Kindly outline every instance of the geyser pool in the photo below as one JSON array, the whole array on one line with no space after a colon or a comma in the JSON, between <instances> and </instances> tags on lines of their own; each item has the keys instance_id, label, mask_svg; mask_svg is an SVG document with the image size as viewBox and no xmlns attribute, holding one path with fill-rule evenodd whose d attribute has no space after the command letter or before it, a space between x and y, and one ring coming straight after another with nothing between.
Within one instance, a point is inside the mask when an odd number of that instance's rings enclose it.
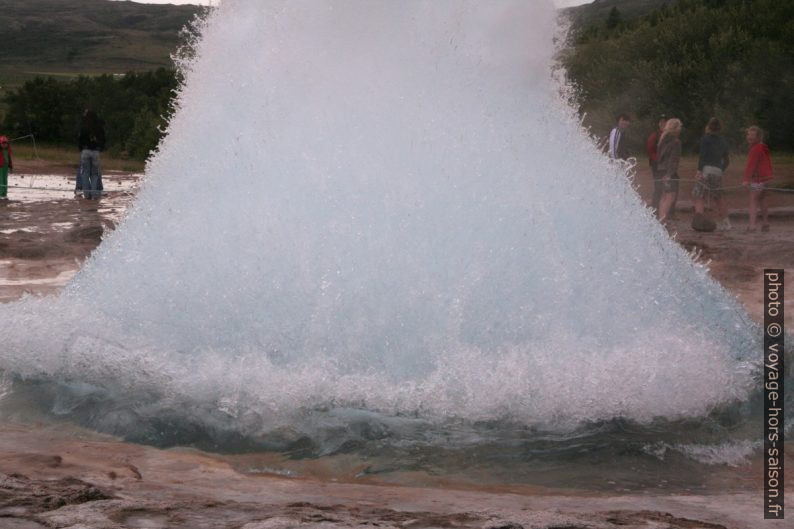
<instances>
[{"instance_id":1,"label":"geyser pool","mask_svg":"<svg viewBox=\"0 0 794 529\"><path fill-rule=\"evenodd\" d=\"M587 136L551 74L556 12L550 3L515 0L405 0L399 1L225 0L203 27L166 139L148 165L145 185L124 223L99 247L61 296L0 306L2 344L0 367L24 395L35 394L50 410L100 429L154 442L191 443L191 435L211 437L218 449L257 443L279 449L308 438L312 454L406 446L488 446L495 438L532 439L537 432L549 432L562 446L567 434L615 420L643 426L643 446L660 440L658 424L700 424L706 415L749 406L760 349L756 331L738 304L659 227L633 190L623 168L610 164Z\"/></svg>"}]
</instances>

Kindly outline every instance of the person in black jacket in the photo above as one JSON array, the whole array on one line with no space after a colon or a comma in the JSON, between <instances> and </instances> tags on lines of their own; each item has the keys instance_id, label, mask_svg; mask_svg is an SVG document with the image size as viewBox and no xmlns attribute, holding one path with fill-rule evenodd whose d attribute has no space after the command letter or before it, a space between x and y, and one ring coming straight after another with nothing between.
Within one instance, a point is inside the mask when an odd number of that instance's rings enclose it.
<instances>
[{"instance_id":1,"label":"person in black jacket","mask_svg":"<svg viewBox=\"0 0 794 529\"><path fill-rule=\"evenodd\" d=\"M706 197L714 198L719 217L718 229L729 230L731 226L727 216L727 208L722 196L722 176L729 163L729 148L727 142L719 134L723 128L721 122L717 117L712 117L706 127L706 133L700 142L700 153L696 177L697 181L692 191L696 213L704 214Z\"/></svg>"},{"instance_id":2,"label":"person in black jacket","mask_svg":"<svg viewBox=\"0 0 794 529\"><path fill-rule=\"evenodd\" d=\"M85 110L81 121L78 140L78 147L81 153L80 164L80 171L81 177L77 183L78 188L82 187L85 198L90 199L99 199L103 188L101 178L100 153L105 147L105 139L104 123L91 108Z\"/></svg>"}]
</instances>

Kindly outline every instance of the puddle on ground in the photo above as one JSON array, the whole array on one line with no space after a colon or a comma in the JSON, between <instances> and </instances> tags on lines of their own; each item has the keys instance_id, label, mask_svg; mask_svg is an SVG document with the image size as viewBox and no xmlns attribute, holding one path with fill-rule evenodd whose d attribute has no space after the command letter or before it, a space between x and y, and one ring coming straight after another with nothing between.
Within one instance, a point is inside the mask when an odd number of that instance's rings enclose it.
<instances>
[{"instance_id":1,"label":"puddle on ground","mask_svg":"<svg viewBox=\"0 0 794 529\"><path fill-rule=\"evenodd\" d=\"M123 522L124 526L133 529L167 529L168 525L168 517L164 515L144 514L133 514L125 517Z\"/></svg>"}]
</instances>

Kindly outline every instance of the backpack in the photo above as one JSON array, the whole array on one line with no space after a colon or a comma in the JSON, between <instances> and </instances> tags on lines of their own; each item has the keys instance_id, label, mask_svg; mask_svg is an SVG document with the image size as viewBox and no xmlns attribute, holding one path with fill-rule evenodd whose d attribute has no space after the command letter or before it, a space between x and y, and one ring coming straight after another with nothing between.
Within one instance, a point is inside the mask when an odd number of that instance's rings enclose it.
<instances>
[{"instance_id":1,"label":"backpack","mask_svg":"<svg viewBox=\"0 0 794 529\"><path fill-rule=\"evenodd\" d=\"M692 220L692 227L695 231L706 232L711 232L715 231L716 227L716 223L712 219L705 215L696 212Z\"/></svg>"}]
</instances>

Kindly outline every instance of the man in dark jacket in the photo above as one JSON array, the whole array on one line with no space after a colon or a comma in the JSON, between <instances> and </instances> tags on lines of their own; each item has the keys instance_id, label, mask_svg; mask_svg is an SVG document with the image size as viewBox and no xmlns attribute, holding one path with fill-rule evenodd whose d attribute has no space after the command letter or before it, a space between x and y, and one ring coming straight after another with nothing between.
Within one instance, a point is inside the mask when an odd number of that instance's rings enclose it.
<instances>
[{"instance_id":1,"label":"man in dark jacket","mask_svg":"<svg viewBox=\"0 0 794 529\"><path fill-rule=\"evenodd\" d=\"M707 124L706 132L700 142L700 152L696 177L697 181L692 191L695 212L703 215L705 210L705 197L713 199L717 208L719 219L718 228L722 230L730 230L731 226L727 214L727 206L722 196L722 180L723 174L730 162L728 144L720 134L722 127L721 121L717 117L712 117Z\"/></svg>"},{"instance_id":2,"label":"man in dark jacket","mask_svg":"<svg viewBox=\"0 0 794 529\"><path fill-rule=\"evenodd\" d=\"M105 147L105 139L104 123L91 108L85 110L81 123L78 140L78 147L81 153L80 164L81 162L80 179L77 183L78 188L82 187L86 199L99 199L103 188L101 178L100 153Z\"/></svg>"}]
</instances>

